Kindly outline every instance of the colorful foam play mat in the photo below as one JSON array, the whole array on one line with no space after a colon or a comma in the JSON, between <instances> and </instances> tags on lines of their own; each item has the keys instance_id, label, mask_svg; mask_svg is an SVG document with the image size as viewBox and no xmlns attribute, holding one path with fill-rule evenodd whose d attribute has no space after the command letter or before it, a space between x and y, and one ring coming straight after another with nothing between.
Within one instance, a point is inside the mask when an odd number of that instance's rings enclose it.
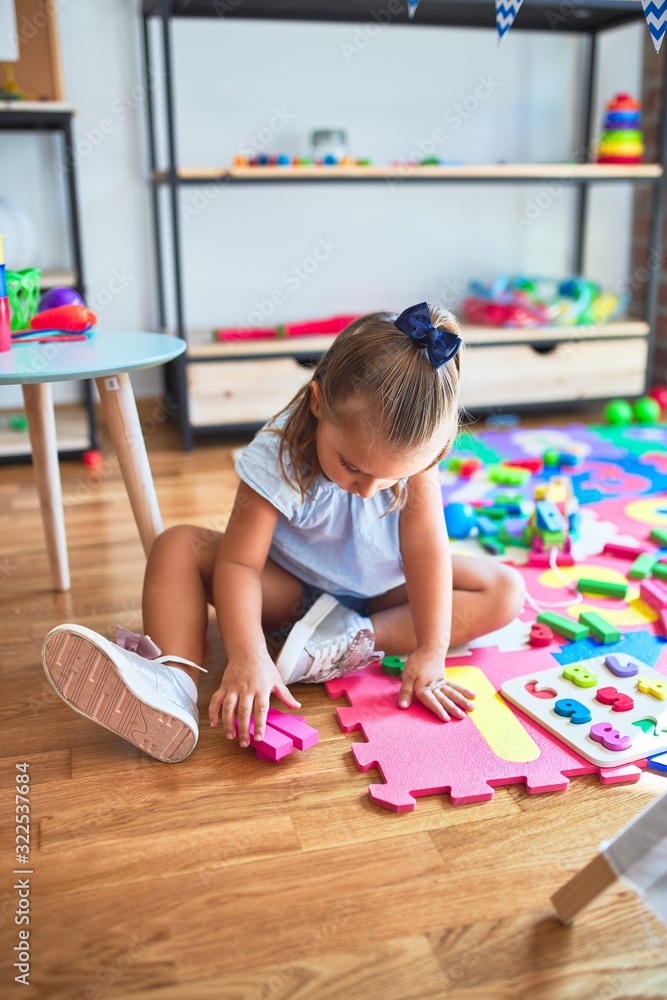
<instances>
[{"instance_id":1,"label":"colorful foam play mat","mask_svg":"<svg viewBox=\"0 0 667 1000\"><path fill-rule=\"evenodd\" d=\"M371 801L395 811L413 810L420 795L448 794L454 804L492 799L495 786L522 783L528 793L564 790L575 775L598 774L602 783L637 782L644 768L667 773L667 425L571 426L463 432L441 468L443 502L453 553L498 559L516 566L523 576L529 597L519 619L503 629L449 652L446 676L476 691L475 710L463 719L444 723L416 702L406 711L397 708L402 660L394 656L326 685L331 697L345 696L349 704L336 709L343 731L362 731L366 741L354 743L351 749L359 769L378 768L381 780L369 786Z\"/></svg>"}]
</instances>

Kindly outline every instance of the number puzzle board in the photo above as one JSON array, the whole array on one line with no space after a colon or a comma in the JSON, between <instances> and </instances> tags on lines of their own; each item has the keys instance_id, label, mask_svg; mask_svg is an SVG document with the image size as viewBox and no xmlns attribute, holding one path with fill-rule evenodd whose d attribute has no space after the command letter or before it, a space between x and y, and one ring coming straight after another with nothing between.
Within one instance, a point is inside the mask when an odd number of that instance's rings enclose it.
<instances>
[{"instance_id":1,"label":"number puzzle board","mask_svg":"<svg viewBox=\"0 0 667 1000\"><path fill-rule=\"evenodd\" d=\"M663 695L667 695L667 679L637 658L619 653L612 658L617 668L631 670L633 663L639 669L631 676L620 676L606 665L607 656L603 655L513 678L502 683L501 694L589 761L601 767L620 765L659 754L667 749L667 701L648 692L642 693L638 688L639 683ZM591 728L609 722L613 728L606 736L613 743L620 740L612 734L631 739L631 744L623 749L608 749L590 736ZM633 700L633 708L623 711L614 710L613 705L599 701L596 693L611 688ZM570 716L559 715L555 710L555 704L563 700L579 704L580 710L573 704L561 706L561 710L570 711ZM572 710L585 717L590 713L590 721L574 724ZM572 673L576 680L565 678L564 672ZM596 679L591 686L592 675ZM580 686L583 680L588 686ZM602 695L608 699L613 695Z\"/></svg>"}]
</instances>

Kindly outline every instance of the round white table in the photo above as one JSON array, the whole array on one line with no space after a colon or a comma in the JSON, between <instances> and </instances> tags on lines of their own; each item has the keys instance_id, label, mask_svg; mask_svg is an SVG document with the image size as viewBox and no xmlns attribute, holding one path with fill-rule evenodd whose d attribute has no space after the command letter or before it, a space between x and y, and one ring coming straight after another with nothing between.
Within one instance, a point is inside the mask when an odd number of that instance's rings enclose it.
<instances>
[{"instance_id":1,"label":"round white table","mask_svg":"<svg viewBox=\"0 0 667 1000\"><path fill-rule=\"evenodd\" d=\"M144 550L148 554L156 537L162 530L162 522L140 422L128 372L164 364L180 355L186 348L185 340L152 332L115 332L95 330L86 341L14 344L9 352L0 352L0 385L18 384L22 386L32 451L32 459L38 492L54 589L60 591L70 590L70 577L64 520L51 382L94 378L99 392L104 415L121 471Z\"/></svg>"}]
</instances>

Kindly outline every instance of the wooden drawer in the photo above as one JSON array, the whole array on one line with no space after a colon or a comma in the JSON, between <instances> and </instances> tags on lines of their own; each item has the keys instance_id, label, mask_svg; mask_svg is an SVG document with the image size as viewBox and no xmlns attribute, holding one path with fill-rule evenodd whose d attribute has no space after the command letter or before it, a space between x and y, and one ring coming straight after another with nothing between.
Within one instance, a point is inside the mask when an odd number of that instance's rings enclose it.
<instances>
[{"instance_id":1,"label":"wooden drawer","mask_svg":"<svg viewBox=\"0 0 667 1000\"><path fill-rule=\"evenodd\" d=\"M187 374L191 425L195 427L214 425L263 423L281 409L310 377L310 371L291 358L242 361L220 361L188 363Z\"/></svg>"},{"instance_id":2,"label":"wooden drawer","mask_svg":"<svg viewBox=\"0 0 667 1000\"><path fill-rule=\"evenodd\" d=\"M584 340L561 343L547 353L539 353L529 345L511 345L495 347L473 347L467 352L462 397L463 405L469 407L510 406L515 405L638 395L644 391L648 344L646 337L624 340Z\"/></svg>"}]
</instances>

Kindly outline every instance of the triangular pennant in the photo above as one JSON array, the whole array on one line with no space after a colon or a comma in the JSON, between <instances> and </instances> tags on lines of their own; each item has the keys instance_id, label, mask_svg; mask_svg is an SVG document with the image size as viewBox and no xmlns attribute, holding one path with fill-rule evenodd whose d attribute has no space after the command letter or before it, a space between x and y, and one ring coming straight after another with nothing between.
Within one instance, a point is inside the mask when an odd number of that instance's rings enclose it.
<instances>
[{"instance_id":1,"label":"triangular pennant","mask_svg":"<svg viewBox=\"0 0 667 1000\"><path fill-rule=\"evenodd\" d=\"M659 52L667 27L667 0L642 0L642 4L647 24L656 52Z\"/></svg>"},{"instance_id":2,"label":"triangular pennant","mask_svg":"<svg viewBox=\"0 0 667 1000\"><path fill-rule=\"evenodd\" d=\"M499 43L512 26L523 0L495 0L496 12L496 21Z\"/></svg>"},{"instance_id":3,"label":"triangular pennant","mask_svg":"<svg viewBox=\"0 0 667 1000\"><path fill-rule=\"evenodd\" d=\"M420 0L408 0L408 16L410 20L412 20L416 11L419 1Z\"/></svg>"}]
</instances>

